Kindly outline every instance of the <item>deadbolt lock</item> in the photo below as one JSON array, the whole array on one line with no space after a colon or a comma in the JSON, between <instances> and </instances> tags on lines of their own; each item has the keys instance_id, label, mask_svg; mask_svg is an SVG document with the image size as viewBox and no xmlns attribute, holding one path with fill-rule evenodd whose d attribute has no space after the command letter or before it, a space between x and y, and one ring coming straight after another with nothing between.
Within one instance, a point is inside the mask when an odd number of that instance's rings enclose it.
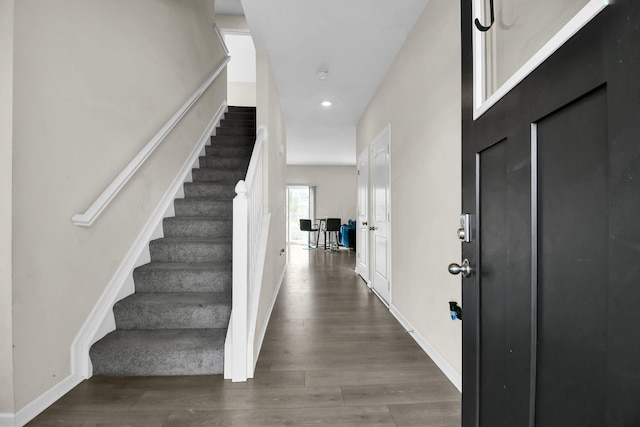
<instances>
[{"instance_id":1,"label":"deadbolt lock","mask_svg":"<svg viewBox=\"0 0 640 427\"><path fill-rule=\"evenodd\" d=\"M464 242L471 242L470 223L470 214L462 214L460 217L460 227L457 231L457 235L458 239Z\"/></svg>"}]
</instances>

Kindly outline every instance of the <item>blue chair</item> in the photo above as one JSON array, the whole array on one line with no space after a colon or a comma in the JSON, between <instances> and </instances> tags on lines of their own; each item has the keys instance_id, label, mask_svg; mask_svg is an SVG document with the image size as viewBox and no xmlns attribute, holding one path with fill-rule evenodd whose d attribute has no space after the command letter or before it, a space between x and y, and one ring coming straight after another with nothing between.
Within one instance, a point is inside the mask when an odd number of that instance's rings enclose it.
<instances>
[{"instance_id":1,"label":"blue chair","mask_svg":"<svg viewBox=\"0 0 640 427\"><path fill-rule=\"evenodd\" d=\"M348 225L342 225L340 231L340 242L342 246L347 247L351 249L355 249L356 243L355 244L356 234L356 224L355 220L348 220Z\"/></svg>"}]
</instances>

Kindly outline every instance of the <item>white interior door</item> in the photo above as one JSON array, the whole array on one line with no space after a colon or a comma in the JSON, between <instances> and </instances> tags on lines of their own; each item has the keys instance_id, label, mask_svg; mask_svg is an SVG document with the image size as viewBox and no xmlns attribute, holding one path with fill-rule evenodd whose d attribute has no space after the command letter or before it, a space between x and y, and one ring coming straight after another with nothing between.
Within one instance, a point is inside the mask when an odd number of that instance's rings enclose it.
<instances>
[{"instance_id":1,"label":"white interior door","mask_svg":"<svg viewBox=\"0 0 640 427\"><path fill-rule=\"evenodd\" d=\"M369 226L368 222L369 184L369 150L367 149L358 155L357 163L358 176L357 179L357 225L356 248L357 257L356 264L356 271L370 286L369 275Z\"/></svg>"},{"instance_id":2,"label":"white interior door","mask_svg":"<svg viewBox=\"0 0 640 427\"><path fill-rule=\"evenodd\" d=\"M377 138L371 143L371 162L372 208L369 224L372 232L371 257L372 288L386 304L390 303L391 264L390 221L390 126L387 126Z\"/></svg>"}]
</instances>

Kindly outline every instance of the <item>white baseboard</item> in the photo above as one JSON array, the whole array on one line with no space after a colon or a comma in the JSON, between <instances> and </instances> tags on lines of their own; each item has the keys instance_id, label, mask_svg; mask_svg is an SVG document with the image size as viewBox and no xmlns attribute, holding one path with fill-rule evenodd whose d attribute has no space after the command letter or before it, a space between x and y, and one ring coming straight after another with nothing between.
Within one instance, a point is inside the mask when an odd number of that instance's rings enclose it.
<instances>
[{"instance_id":1,"label":"white baseboard","mask_svg":"<svg viewBox=\"0 0 640 427\"><path fill-rule=\"evenodd\" d=\"M392 314L425 352L434 362L457 389L462 393L462 379L461 374L457 372L453 366L443 357L427 339L423 337L403 315L399 311L395 306L391 305L390 310Z\"/></svg>"},{"instance_id":2,"label":"white baseboard","mask_svg":"<svg viewBox=\"0 0 640 427\"><path fill-rule=\"evenodd\" d=\"M134 292L132 274L134 268L148 262L148 244L153 238L161 237L162 231L162 219L173 211L173 202L177 195L181 194L183 182L190 179L191 169L198 165L198 158L206 144L210 143L210 137L223 116L227 108L227 103L223 102L203 133L198 143L192 151L140 233L105 289L71 345L71 372L81 378L88 378L92 376L92 368L89 356L89 350L91 345L116 328L112 310L115 302Z\"/></svg>"},{"instance_id":3,"label":"white baseboard","mask_svg":"<svg viewBox=\"0 0 640 427\"><path fill-rule=\"evenodd\" d=\"M79 384L85 379L81 376L72 374L42 394L16 413L14 419L14 424L8 424L11 426L20 427L25 425L63 396ZM2 422L2 419L0 417L0 426Z\"/></svg>"},{"instance_id":4,"label":"white baseboard","mask_svg":"<svg viewBox=\"0 0 640 427\"><path fill-rule=\"evenodd\" d=\"M273 297L269 307L265 321L261 328L255 352L255 358L250 378L253 378L253 374L256 366L266 333L267 327L281 287L287 270L288 265L286 262L279 277Z\"/></svg>"},{"instance_id":5,"label":"white baseboard","mask_svg":"<svg viewBox=\"0 0 640 427\"><path fill-rule=\"evenodd\" d=\"M13 414L7 413L0 413L0 427L15 427L15 418Z\"/></svg>"}]
</instances>

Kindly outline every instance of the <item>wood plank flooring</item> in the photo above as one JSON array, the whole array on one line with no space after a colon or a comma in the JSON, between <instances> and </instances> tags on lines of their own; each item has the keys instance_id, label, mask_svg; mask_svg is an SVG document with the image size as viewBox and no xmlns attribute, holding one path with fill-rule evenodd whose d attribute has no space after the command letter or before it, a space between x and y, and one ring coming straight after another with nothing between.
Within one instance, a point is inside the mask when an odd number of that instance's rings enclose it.
<instances>
[{"instance_id":1,"label":"wood plank flooring","mask_svg":"<svg viewBox=\"0 0 640 427\"><path fill-rule=\"evenodd\" d=\"M29 426L265 426L393 426L456 427L460 425L460 394L354 272L355 253L344 250L332 253L317 250L307 251L298 246L289 246L288 251L289 266L268 327L254 379L244 383L233 383L218 376L183 377L94 377L82 383L31 422Z\"/></svg>"}]
</instances>

